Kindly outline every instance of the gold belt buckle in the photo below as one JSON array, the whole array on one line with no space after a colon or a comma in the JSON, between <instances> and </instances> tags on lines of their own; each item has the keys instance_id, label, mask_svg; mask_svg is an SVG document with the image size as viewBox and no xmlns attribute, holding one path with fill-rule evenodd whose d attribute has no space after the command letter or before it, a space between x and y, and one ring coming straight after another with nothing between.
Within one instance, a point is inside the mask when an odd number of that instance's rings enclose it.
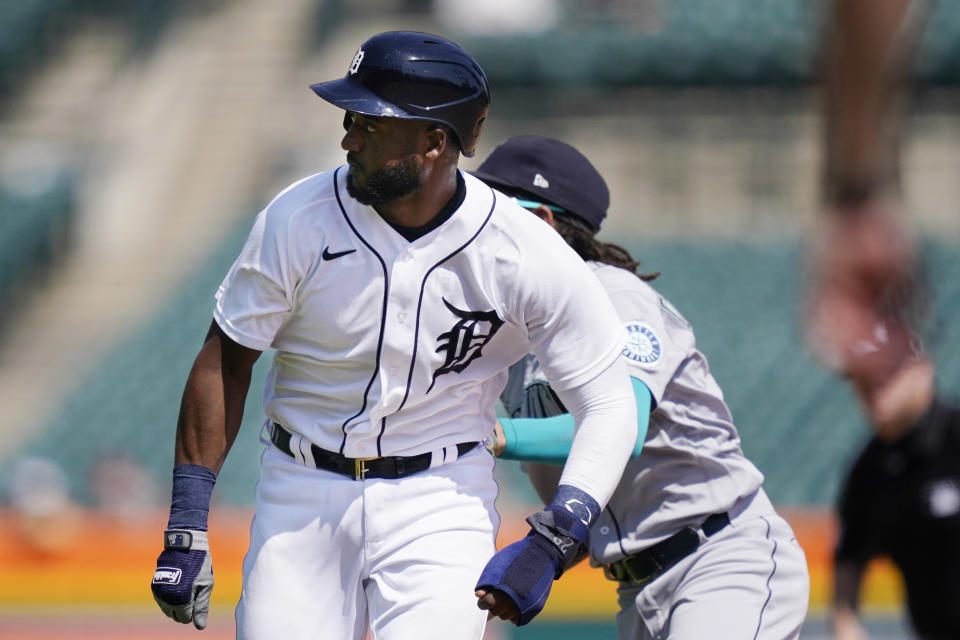
<instances>
[{"instance_id":1,"label":"gold belt buckle","mask_svg":"<svg viewBox=\"0 0 960 640\"><path fill-rule=\"evenodd\" d=\"M354 475L354 480L365 480L368 469L366 465L367 462L378 459L376 456L372 458L354 458L354 466L355 470Z\"/></svg>"},{"instance_id":2,"label":"gold belt buckle","mask_svg":"<svg viewBox=\"0 0 960 640\"><path fill-rule=\"evenodd\" d=\"M641 588L653 580L651 575L638 577L632 570L627 558L617 561L603 566L604 573L607 578L613 581L630 583L632 586Z\"/></svg>"}]
</instances>

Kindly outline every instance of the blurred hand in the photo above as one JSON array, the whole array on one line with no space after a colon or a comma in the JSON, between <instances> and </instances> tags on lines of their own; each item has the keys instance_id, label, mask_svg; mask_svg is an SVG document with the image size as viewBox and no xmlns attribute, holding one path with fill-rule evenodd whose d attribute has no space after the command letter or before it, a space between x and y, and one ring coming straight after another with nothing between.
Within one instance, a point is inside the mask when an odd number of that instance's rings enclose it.
<instances>
[{"instance_id":1,"label":"blurred hand","mask_svg":"<svg viewBox=\"0 0 960 640\"><path fill-rule=\"evenodd\" d=\"M896 442L918 423L934 401L935 389L934 367L932 361L925 357L921 356L909 360L882 385L870 387L854 379L852 386L864 409L871 427L878 438L888 442Z\"/></svg>"},{"instance_id":2,"label":"blurred hand","mask_svg":"<svg viewBox=\"0 0 960 640\"><path fill-rule=\"evenodd\" d=\"M869 640L869 636L856 615L852 612L844 610L842 611L835 611L832 620L832 634L833 640Z\"/></svg>"},{"instance_id":3,"label":"blurred hand","mask_svg":"<svg viewBox=\"0 0 960 640\"><path fill-rule=\"evenodd\" d=\"M880 386L914 354L912 333L907 321L915 293L915 271L912 240L901 221L899 200L891 198L878 198L845 210L832 211L814 238L810 254L810 289L806 307L806 339L815 356L830 369L871 386Z\"/></svg>"}]
</instances>

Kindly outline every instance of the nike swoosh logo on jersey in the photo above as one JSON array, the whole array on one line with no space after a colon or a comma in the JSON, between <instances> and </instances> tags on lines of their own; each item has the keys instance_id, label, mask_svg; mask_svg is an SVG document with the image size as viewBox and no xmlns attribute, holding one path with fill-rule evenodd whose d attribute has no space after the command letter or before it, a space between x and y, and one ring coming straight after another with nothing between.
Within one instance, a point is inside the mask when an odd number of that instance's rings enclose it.
<instances>
[{"instance_id":1,"label":"nike swoosh logo on jersey","mask_svg":"<svg viewBox=\"0 0 960 640\"><path fill-rule=\"evenodd\" d=\"M322 255L322 259L326 261L333 260L343 256L347 255L356 251L356 249L352 249L338 252L331 253L328 248L324 248Z\"/></svg>"}]
</instances>

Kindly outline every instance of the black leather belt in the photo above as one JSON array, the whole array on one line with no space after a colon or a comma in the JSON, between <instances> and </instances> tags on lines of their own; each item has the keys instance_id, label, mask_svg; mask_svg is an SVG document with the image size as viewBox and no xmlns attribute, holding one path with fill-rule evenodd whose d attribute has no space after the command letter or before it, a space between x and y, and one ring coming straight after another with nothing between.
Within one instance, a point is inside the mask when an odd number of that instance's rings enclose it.
<instances>
[{"instance_id":1,"label":"black leather belt","mask_svg":"<svg viewBox=\"0 0 960 640\"><path fill-rule=\"evenodd\" d=\"M394 456L370 458L349 458L337 453L323 449L312 443L310 447L314 465L318 468L335 472L357 480L368 478L378 478L393 479L407 476L430 468L432 456L430 452L413 456ZM283 452L295 458L290 445L292 434L279 424L273 423L270 430L270 438L274 445ZM457 443L458 457L462 456L477 446L480 442Z\"/></svg>"},{"instance_id":2,"label":"black leather belt","mask_svg":"<svg viewBox=\"0 0 960 640\"><path fill-rule=\"evenodd\" d=\"M700 531L706 537L710 537L731 523L727 513L717 513L708 517L699 528L685 527L672 536L638 553L633 554L604 567L604 572L609 579L643 586L648 583L697 549L701 542Z\"/></svg>"}]
</instances>

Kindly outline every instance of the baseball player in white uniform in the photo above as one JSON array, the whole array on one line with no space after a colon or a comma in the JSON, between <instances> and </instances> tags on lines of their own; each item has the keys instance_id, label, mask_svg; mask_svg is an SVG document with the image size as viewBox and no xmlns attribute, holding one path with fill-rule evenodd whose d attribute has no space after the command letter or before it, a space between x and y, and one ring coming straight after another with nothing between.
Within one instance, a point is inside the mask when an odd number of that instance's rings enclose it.
<instances>
[{"instance_id":1,"label":"baseball player in white uniform","mask_svg":"<svg viewBox=\"0 0 960 640\"><path fill-rule=\"evenodd\" d=\"M244 248L217 291L213 324L188 379L178 422L171 514L151 588L159 605L170 618L204 627L213 580L206 530L209 502L218 471L237 432L253 363L268 347L276 350L264 392L266 442L236 620L239 639L373 638L379 640L481 638L487 615L477 607L476 590L500 602L512 602L525 623L541 609L553 579L561 574L614 489L636 436L636 411L622 350L625 338L614 309L592 272L546 224L457 167L459 154L472 155L489 107L489 88L479 64L457 44L427 33L389 32L370 37L357 51L344 78L311 86L320 97L345 110L347 165L305 178L284 190L258 215ZM498 519L492 455L479 443L488 433L509 366L529 351L535 352L552 384L577 419L578 431L555 502L530 518L529 536L494 555Z\"/></svg>"},{"instance_id":2,"label":"baseball player in white uniform","mask_svg":"<svg viewBox=\"0 0 960 640\"><path fill-rule=\"evenodd\" d=\"M618 636L623 640L670 639L781 639L798 637L808 607L809 579L804 555L787 522L777 514L761 487L763 476L743 454L731 416L703 354L697 350L693 328L673 306L646 282L655 276L637 276L637 264L624 249L594 239L606 214L610 198L605 182L587 158L562 141L537 136L519 136L497 147L474 174L511 196L554 226L587 262L611 298L630 338L621 355L628 367L638 404L638 439L618 488L589 533L590 562L603 567L609 577L619 582ZM573 426L563 400L555 394L535 353L512 366L502 400L510 418L502 419L495 448L500 456L535 462L525 464L541 496L550 501L556 486L556 476L569 448Z\"/></svg>"}]
</instances>

